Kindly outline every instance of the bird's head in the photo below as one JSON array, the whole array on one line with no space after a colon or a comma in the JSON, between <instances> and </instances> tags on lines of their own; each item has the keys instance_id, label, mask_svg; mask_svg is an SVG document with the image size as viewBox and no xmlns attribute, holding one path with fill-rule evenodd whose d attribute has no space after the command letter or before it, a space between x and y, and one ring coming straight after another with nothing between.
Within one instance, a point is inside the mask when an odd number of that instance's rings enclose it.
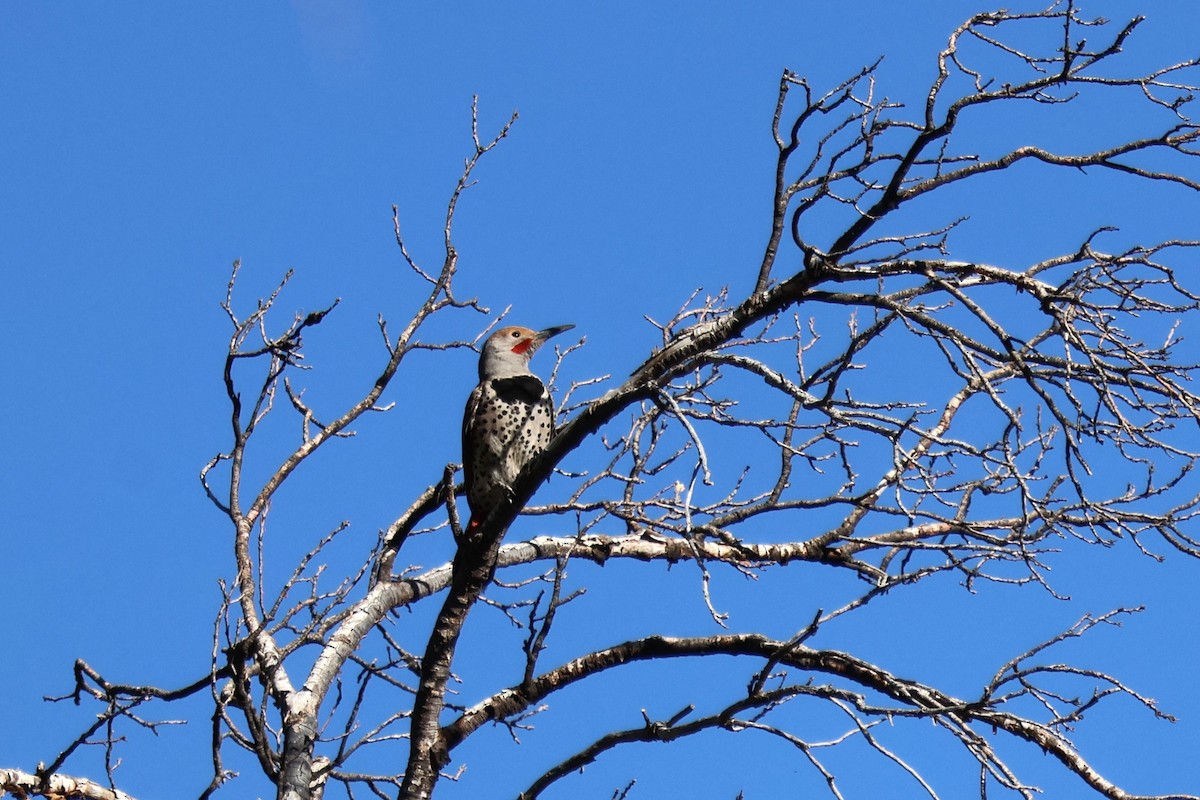
<instances>
[{"instance_id":1,"label":"bird's head","mask_svg":"<svg viewBox=\"0 0 1200 800\"><path fill-rule=\"evenodd\" d=\"M479 364L480 380L530 374L528 366L530 359L546 340L570 329L575 325L560 325L537 331L519 326L507 326L499 329L489 336L482 349Z\"/></svg>"}]
</instances>

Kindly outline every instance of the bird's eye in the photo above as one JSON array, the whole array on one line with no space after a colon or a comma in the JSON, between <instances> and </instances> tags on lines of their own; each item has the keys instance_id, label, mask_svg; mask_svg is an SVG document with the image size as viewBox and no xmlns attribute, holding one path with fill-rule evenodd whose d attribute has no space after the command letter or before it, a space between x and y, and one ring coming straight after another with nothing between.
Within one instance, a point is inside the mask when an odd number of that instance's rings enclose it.
<instances>
[{"instance_id":1,"label":"bird's eye","mask_svg":"<svg viewBox=\"0 0 1200 800\"><path fill-rule=\"evenodd\" d=\"M514 338L519 338L520 336L520 332L518 331L513 331L510 335Z\"/></svg>"}]
</instances>

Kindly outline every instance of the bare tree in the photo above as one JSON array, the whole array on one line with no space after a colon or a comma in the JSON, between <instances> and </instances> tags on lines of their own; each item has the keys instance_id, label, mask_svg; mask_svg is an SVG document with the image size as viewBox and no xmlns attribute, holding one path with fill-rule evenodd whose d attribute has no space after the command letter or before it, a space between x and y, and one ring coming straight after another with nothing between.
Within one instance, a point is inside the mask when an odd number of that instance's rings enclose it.
<instances>
[{"instance_id":1,"label":"bare tree","mask_svg":"<svg viewBox=\"0 0 1200 800\"><path fill-rule=\"evenodd\" d=\"M1123 696L1165 720L1169 715L1118 677L1059 656L1062 644L1137 611L1118 607L1011 654L970 697L940 689L934 676L901 676L861 655L813 646L820 634L884 597L947 575L971 592L991 583L1054 594L1046 567L1076 548L1128 539L1149 557L1164 546L1197 557L1194 434L1200 398L1190 387L1199 369L1180 355L1178 328L1197 316L1200 298L1171 266L1200 243L1178 238L1147 246L1112 246L1120 238L1105 228L1028 264L988 264L951 257L959 219L913 221L912 202L1033 161L1048 169L1111 171L1196 192L1198 126L1187 113L1199 60L1126 76L1120 55L1142 19L1120 25L1084 18L1069 1L1038 13L978 13L951 34L922 107L907 109L879 94L874 64L824 92L789 71L782 76L771 126L778 152L771 223L762 262L732 280L751 289L694 295L660 329L663 343L628 378L579 380L561 392L562 428L477 536L465 537L457 513L456 463L412 498L353 574L329 578L322 557L342 528L317 541L281 581L269 577L264 536L272 501L284 483L366 414L387 410L385 392L419 349L473 348L481 339L427 343L419 334L433 316L488 310L455 292L454 214L480 160L504 139L516 116L489 140L471 120L474 145L446 209L443 264L430 271L409 254L396 217L396 243L425 296L400 330L380 320L382 366L359 400L335 415L309 405L296 384L308 336L334 306L279 324L273 310L283 286L244 313L235 299L236 266L224 304L232 331L224 366L232 440L200 473L205 493L230 523L237 574L218 616L211 668L178 691L112 683L81 660L72 697L101 704L97 722L36 773L0 772L0 787L24 796L123 797L115 788L64 776L68 758L86 742L116 747L115 725L156 726L146 707L208 692L211 696L212 776L205 798L232 777L227 761L247 752L284 799L322 797L332 786L348 796L428 798L455 768L458 748L492 723L518 736L559 692L650 659L680 672L714 656L734 657L744 672L718 695L701 689L682 711L576 742L574 755L531 769L522 798L538 797L608 751L722 731L785 741L835 799L845 796L827 753L855 741L933 798L965 787L943 787L879 725L931 725L975 765L978 796L1037 796L1014 752L1046 752L1099 796L1116 800L1143 796L1110 782L1071 736L1093 708ZM547 664L548 641L572 620L567 606L583 592L571 565L615 560L692 564L716 634L636 636ZM795 566L852 577L852 594L793 620L791 639L729 630L709 590L716 567L756 575ZM972 145L968 126L980 113L1045 112L1131 90L1140 95L1140 113L1112 126L1111 144L1073 153L1030 142L991 153ZM453 667L468 615L481 602L496 607L521 630L520 679L497 687L458 680ZM256 435L291 409L300 417L301 442L272 468L260 468ZM785 710L794 702L835 711L845 723L840 736L823 738ZM414 543L425 536L454 557L431 570L405 566ZM395 612L433 604L432 623ZM517 518L540 535L504 537ZM905 360L907 382L882 368L897 357ZM735 446L749 467L721 458Z\"/></svg>"}]
</instances>

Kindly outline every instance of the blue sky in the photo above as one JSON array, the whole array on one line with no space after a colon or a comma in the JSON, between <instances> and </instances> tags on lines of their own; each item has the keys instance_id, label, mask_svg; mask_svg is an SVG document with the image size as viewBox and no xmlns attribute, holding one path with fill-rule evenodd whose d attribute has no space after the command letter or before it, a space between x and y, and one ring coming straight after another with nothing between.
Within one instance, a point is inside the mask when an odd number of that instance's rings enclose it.
<instances>
[{"instance_id":1,"label":"blue sky","mask_svg":"<svg viewBox=\"0 0 1200 800\"><path fill-rule=\"evenodd\" d=\"M362 391L380 357L376 314L402 321L419 300L392 237L391 207L398 204L408 246L420 262L437 265L444 204L469 148L470 99L477 94L484 136L520 110L512 135L482 166L457 218L461 292L534 327L573 321L589 344L573 361L574 376L627 373L657 340L643 315L663 320L697 287L748 289L767 233L774 150L768 124L785 66L826 88L885 53L880 90L905 102L919 102L947 33L977 6L965 2L895 3L787 3L426 4L298 1L289 4L7 3L0 6L0 255L5 277L3 406L10 458L0 477L7 654L0 661L0 766L27 769L53 757L85 723L90 712L40 700L70 690L72 660L82 656L115 680L172 684L192 680L208 664L218 579L232 574L229 532L200 490L197 471L227 441L227 412L219 375L229 326L220 308L231 261L242 258L241 309L295 267L283 314L343 302L309 342L310 400L331 409ZM1171 727L1126 704L1102 713L1080 734L1102 771L1136 792L1200 791L1193 750L1200 739L1200 696L1186 668L1200 653L1191 611L1197 565L1173 553L1157 565L1125 546L1062 569L1073 603L1013 605L1036 616L1013 623L1004 608L916 594L822 644L874 654L901 672L927 664L933 644L953 650L957 631L992 622L1005 647L992 664L1090 612L1145 602L1149 611L1080 648L1182 719ZM357 441L333 450L278 501L311 501L277 523L307 521L309 536L350 518L355 545L364 546L457 455L459 406L475 379L471 354L455 353L389 393L399 409L364 422ZM1074 179L1029 169L961 201L970 212L960 256L1019 262L1065 249L1094 224L1119 223L1136 237L1195 236L1196 198L1127 181L1075 193ZM134 735L122 768L136 797L179 796L175 768L198 790L205 783L207 723L199 716L188 730ZM1141 3L1149 17L1130 53L1130 68L1192 56L1200 26L1190 1ZM796 587L779 577L746 594L730 579L723 598L750 618L789 602ZM594 597L628 604L622 581L645 581L646 571L612 569L598 574ZM436 325L430 335L471 338L487 320L464 312ZM935 642L917 648L897 632L910 614L926 615ZM1105 134L1103 108L1094 123L1053 132L1088 142ZM738 783L729 780L698 796L731 797ZM618 772L597 779L596 796L623 782ZM958 675L947 656L947 681L972 686L969 669ZM1023 135L1019 119L991 136ZM1069 780L1056 797L1085 796ZM769 784L748 797L780 796ZM1120 3L1095 10L1121 18ZM655 796L648 766L643 796ZM958 209L928 208L940 220Z\"/></svg>"}]
</instances>

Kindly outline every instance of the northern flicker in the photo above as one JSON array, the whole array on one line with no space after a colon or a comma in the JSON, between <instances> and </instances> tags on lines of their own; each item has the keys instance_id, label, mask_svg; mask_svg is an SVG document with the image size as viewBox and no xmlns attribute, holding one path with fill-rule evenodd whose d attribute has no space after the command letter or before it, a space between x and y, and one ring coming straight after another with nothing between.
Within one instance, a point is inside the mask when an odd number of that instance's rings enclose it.
<instances>
[{"instance_id":1,"label":"northern flicker","mask_svg":"<svg viewBox=\"0 0 1200 800\"><path fill-rule=\"evenodd\" d=\"M569 324L537 331L517 326L504 327L491 334L484 344L479 361L479 383L471 393L466 406L463 424L463 463L466 491L471 517L466 529L468 533L484 522L492 510L510 497L513 484L525 466L545 449L553 434L554 412L551 398L544 384L529 368L531 357L547 339L575 327Z\"/></svg>"}]
</instances>

